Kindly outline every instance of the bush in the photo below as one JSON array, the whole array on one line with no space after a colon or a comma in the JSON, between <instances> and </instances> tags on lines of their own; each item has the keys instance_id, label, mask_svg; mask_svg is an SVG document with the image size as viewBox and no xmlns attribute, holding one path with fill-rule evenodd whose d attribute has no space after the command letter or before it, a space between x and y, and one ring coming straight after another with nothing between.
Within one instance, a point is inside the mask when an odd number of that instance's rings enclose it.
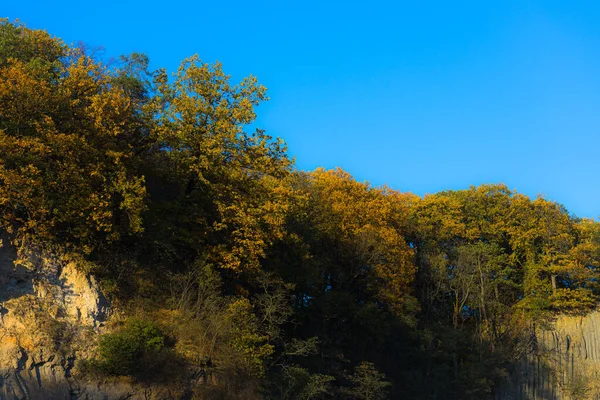
<instances>
[{"instance_id":1,"label":"bush","mask_svg":"<svg viewBox=\"0 0 600 400\"><path fill-rule=\"evenodd\" d=\"M141 379L151 372L159 370L164 366L166 349L165 348L165 337L154 322L137 319L129 319L121 330L101 336L98 349L99 357L94 363L100 371L110 375L131 376Z\"/></svg>"}]
</instances>

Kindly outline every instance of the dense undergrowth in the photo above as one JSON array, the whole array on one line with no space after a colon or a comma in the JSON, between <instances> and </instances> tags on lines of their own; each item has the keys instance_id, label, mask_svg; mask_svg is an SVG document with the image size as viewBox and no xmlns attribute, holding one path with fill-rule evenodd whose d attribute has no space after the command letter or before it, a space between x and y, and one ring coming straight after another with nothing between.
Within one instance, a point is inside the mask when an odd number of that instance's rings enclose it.
<instances>
[{"instance_id":1,"label":"dense undergrowth","mask_svg":"<svg viewBox=\"0 0 600 400\"><path fill-rule=\"evenodd\" d=\"M161 376L191 388L198 398L357 399L485 399L528 350L529 322L543 320L559 311L582 313L594 307L598 295L597 270L600 265L600 226L596 221L572 217L562 206L544 198L530 199L498 183L421 197L359 182L341 169L297 172L282 142L259 130L247 132L243 129L255 119L255 107L267 99L266 90L252 76L234 86L219 64L209 65L192 56L171 76L165 70L148 71L148 59L140 53L105 61L83 45L68 45L44 32L4 20L0 24L0 228L9 232L16 245L42 244L96 275L115 306L132 317L99 341L97 359L88 360L88 369L155 383Z\"/></svg>"}]
</instances>

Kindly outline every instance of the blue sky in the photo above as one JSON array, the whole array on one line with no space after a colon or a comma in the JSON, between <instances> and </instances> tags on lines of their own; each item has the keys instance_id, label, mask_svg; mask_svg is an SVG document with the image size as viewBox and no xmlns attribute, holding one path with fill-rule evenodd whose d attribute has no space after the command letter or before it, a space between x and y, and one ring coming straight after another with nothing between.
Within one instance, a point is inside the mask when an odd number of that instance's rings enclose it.
<instances>
[{"instance_id":1,"label":"blue sky","mask_svg":"<svg viewBox=\"0 0 600 400\"><path fill-rule=\"evenodd\" d=\"M579 217L600 217L600 2L586 1L380 1L184 1L172 2L109 0L103 2L4 0L0 8L0 17L19 18L31 28L42 28L68 42L82 41L93 46L104 46L109 57L136 51L148 54L154 66L174 71L182 59L196 53L205 61L219 60L235 80L252 73L268 88L271 101L259 107L257 124L272 135L284 137L300 169L342 166L358 179L420 194L467 187L472 184L501 182L532 197L539 193L563 204Z\"/></svg>"}]
</instances>

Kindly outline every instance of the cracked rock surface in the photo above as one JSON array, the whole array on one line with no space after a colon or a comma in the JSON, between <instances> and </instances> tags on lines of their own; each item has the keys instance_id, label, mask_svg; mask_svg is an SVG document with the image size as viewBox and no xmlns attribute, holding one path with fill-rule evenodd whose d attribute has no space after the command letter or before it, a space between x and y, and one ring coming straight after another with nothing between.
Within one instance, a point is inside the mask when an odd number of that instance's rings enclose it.
<instances>
[{"instance_id":1,"label":"cracked rock surface","mask_svg":"<svg viewBox=\"0 0 600 400\"><path fill-rule=\"evenodd\" d=\"M19 251L10 245L6 235L0 235L4 245L0 248L0 400L75 399L147 399L170 398L151 388L144 388L122 379L106 379L96 382L77 377L75 360L88 358L109 310L107 302L102 295L95 278L79 271L73 263L62 263L54 257L38 251Z\"/></svg>"},{"instance_id":2,"label":"cracked rock surface","mask_svg":"<svg viewBox=\"0 0 600 400\"><path fill-rule=\"evenodd\" d=\"M76 356L85 356L89 344L94 338L105 317L108 308L95 280L77 270L73 264L62 264L54 258L33 252L20 254L10 244L6 235L2 235L3 245L0 249L0 399L72 399L74 388L71 372Z\"/></svg>"},{"instance_id":3,"label":"cracked rock surface","mask_svg":"<svg viewBox=\"0 0 600 400\"><path fill-rule=\"evenodd\" d=\"M534 346L518 367L516 372L508 380L506 385L498 390L495 397L499 400L526 400L533 399L556 400L566 400L575 399L582 400L600 399L600 311L596 310L584 316L559 315L549 326L535 326L535 336L532 341Z\"/></svg>"},{"instance_id":4,"label":"cracked rock surface","mask_svg":"<svg viewBox=\"0 0 600 400\"><path fill-rule=\"evenodd\" d=\"M95 277L80 271L74 263L62 262L50 254L37 249L16 249L10 245L7 235L0 233L3 245L0 249L0 400L108 400L119 399L142 400L174 399L182 397L170 392L169 388L141 385L122 377L88 378L78 372L78 361L88 359L109 315L109 304L103 296Z\"/></svg>"}]
</instances>

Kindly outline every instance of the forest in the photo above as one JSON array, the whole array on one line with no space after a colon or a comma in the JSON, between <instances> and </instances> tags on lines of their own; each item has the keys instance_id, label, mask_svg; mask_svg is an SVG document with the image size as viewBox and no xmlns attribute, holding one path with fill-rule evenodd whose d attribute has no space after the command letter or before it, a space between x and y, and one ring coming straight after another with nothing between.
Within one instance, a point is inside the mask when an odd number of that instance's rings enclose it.
<instances>
[{"instance_id":1,"label":"forest","mask_svg":"<svg viewBox=\"0 0 600 400\"><path fill-rule=\"evenodd\" d=\"M184 388L197 399L487 399L530 349L532 324L545 324L558 313L584 314L595 308L600 292L600 222L571 215L563 206L541 196L533 199L496 183L420 196L356 180L343 169L298 171L283 141L259 129L250 131L258 106L268 99L266 89L252 76L233 83L220 64L204 63L197 55L184 60L177 71L150 70L147 55L135 53L108 60L83 44L67 44L46 32L4 19L0 21L0 227L17 247L42 246L97 277L113 308L119 310L117 322L98 338L96 358L80 360L82 373L103 376L125 376L138 381Z\"/></svg>"}]
</instances>

